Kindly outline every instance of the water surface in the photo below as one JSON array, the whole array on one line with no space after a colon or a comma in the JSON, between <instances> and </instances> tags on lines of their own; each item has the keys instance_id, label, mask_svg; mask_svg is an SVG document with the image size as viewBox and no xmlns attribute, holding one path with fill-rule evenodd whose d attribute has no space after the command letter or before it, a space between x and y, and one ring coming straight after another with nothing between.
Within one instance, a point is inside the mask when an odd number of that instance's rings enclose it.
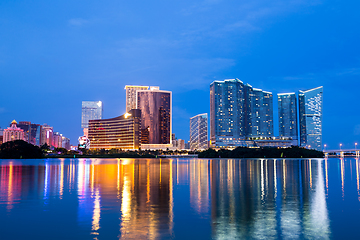
<instances>
[{"instance_id":1,"label":"water surface","mask_svg":"<svg viewBox=\"0 0 360 240\"><path fill-rule=\"evenodd\" d=\"M38 160L0 160L0 239L237 239L360 239L360 210L359 159L251 159L245 160L233 159L59 159Z\"/></svg>"}]
</instances>

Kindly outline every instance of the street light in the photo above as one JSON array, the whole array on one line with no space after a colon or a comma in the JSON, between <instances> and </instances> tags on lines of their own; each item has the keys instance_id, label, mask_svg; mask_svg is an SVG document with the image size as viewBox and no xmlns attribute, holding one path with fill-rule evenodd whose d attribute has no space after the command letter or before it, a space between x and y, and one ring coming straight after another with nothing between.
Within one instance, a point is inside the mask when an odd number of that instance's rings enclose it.
<instances>
[{"instance_id":1,"label":"street light","mask_svg":"<svg viewBox=\"0 0 360 240\"><path fill-rule=\"evenodd\" d=\"M341 151L342 144L340 142L340 149Z\"/></svg>"},{"instance_id":2,"label":"street light","mask_svg":"<svg viewBox=\"0 0 360 240\"><path fill-rule=\"evenodd\" d=\"M355 143L355 151L357 148L357 143Z\"/></svg>"},{"instance_id":3,"label":"street light","mask_svg":"<svg viewBox=\"0 0 360 240\"><path fill-rule=\"evenodd\" d=\"M324 151L326 151L326 146L328 145L324 144Z\"/></svg>"}]
</instances>

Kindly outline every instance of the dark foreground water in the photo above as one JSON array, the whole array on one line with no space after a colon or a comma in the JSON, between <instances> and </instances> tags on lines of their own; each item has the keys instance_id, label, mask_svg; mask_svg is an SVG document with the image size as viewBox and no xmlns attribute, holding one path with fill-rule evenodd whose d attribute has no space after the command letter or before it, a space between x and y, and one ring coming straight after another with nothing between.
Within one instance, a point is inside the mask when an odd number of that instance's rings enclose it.
<instances>
[{"instance_id":1,"label":"dark foreground water","mask_svg":"<svg viewBox=\"0 0 360 240\"><path fill-rule=\"evenodd\" d=\"M303 160L259 159L248 160L228 159L217 160L165 159L75 159L53 159L49 160L0 160L0 239L173 239L356 239L360 239L360 191L359 178L360 164L358 159L323 159Z\"/></svg>"}]
</instances>

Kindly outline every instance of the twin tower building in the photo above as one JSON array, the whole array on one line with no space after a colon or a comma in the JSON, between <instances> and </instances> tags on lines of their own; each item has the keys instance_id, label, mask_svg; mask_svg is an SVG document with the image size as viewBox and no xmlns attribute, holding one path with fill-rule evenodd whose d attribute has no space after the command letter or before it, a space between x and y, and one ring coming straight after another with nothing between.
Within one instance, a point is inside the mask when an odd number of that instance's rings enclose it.
<instances>
[{"instance_id":1,"label":"twin tower building","mask_svg":"<svg viewBox=\"0 0 360 240\"><path fill-rule=\"evenodd\" d=\"M274 137L273 114L273 93L254 88L250 84L245 84L238 79L230 79L222 81L214 81L210 86L210 147L218 148L236 146L288 146L301 144L300 146L312 149L321 150L322 146L322 109L323 87L316 88L304 91L299 91L298 96L294 93L285 93L277 95L278 103L278 115L279 137Z\"/></svg>"}]
</instances>

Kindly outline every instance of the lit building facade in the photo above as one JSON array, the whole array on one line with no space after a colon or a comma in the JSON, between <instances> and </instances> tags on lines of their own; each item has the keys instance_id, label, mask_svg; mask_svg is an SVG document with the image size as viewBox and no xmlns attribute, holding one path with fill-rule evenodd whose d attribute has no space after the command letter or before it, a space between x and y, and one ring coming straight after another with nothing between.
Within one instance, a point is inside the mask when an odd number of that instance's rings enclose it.
<instances>
[{"instance_id":1,"label":"lit building facade","mask_svg":"<svg viewBox=\"0 0 360 240\"><path fill-rule=\"evenodd\" d=\"M89 120L89 129L90 149L109 149L113 148L130 149L139 149L141 142L141 111L137 109L134 109L121 116L115 118L107 119Z\"/></svg>"},{"instance_id":2,"label":"lit building facade","mask_svg":"<svg viewBox=\"0 0 360 240\"><path fill-rule=\"evenodd\" d=\"M200 114L190 118L190 148L191 150L198 149L198 150L203 149L207 149L208 147L208 117L207 113L203 113L205 114Z\"/></svg>"},{"instance_id":3,"label":"lit building facade","mask_svg":"<svg viewBox=\"0 0 360 240\"><path fill-rule=\"evenodd\" d=\"M137 108L136 104L137 96L136 92L139 90L149 90L149 86L139 86L127 85L125 86L126 94L126 112L128 112L133 109L135 109Z\"/></svg>"},{"instance_id":4,"label":"lit building facade","mask_svg":"<svg viewBox=\"0 0 360 240\"><path fill-rule=\"evenodd\" d=\"M299 114L300 136L300 145L307 148L314 149L321 151L322 149L322 116L323 94L323 86L315 88L304 91L299 90Z\"/></svg>"},{"instance_id":5,"label":"lit building facade","mask_svg":"<svg viewBox=\"0 0 360 240\"><path fill-rule=\"evenodd\" d=\"M84 134L86 137L88 133L89 120L90 120L102 119L103 109L103 103L100 101L82 101L82 112L81 127L83 128Z\"/></svg>"},{"instance_id":6,"label":"lit building facade","mask_svg":"<svg viewBox=\"0 0 360 240\"><path fill-rule=\"evenodd\" d=\"M6 129L3 130L3 143L11 141L20 140L24 140L25 137L23 129L17 127L17 123L14 119L11 123L11 126Z\"/></svg>"},{"instance_id":7,"label":"lit building facade","mask_svg":"<svg viewBox=\"0 0 360 240\"><path fill-rule=\"evenodd\" d=\"M289 137L293 139L298 139L298 135L297 112L297 101L296 94L294 93L283 93L281 94L277 94L278 102L278 110L279 132L279 136L282 137Z\"/></svg>"},{"instance_id":8,"label":"lit building facade","mask_svg":"<svg viewBox=\"0 0 360 240\"><path fill-rule=\"evenodd\" d=\"M47 144L49 146L53 146L53 127L50 126L46 124L43 124L41 127L41 145Z\"/></svg>"},{"instance_id":9,"label":"lit building facade","mask_svg":"<svg viewBox=\"0 0 360 240\"><path fill-rule=\"evenodd\" d=\"M20 128L24 130L24 136L25 134L24 140L29 143L33 145L40 146L41 144L41 126L40 124L36 124L26 121L21 121L16 125Z\"/></svg>"},{"instance_id":10,"label":"lit building facade","mask_svg":"<svg viewBox=\"0 0 360 240\"><path fill-rule=\"evenodd\" d=\"M172 130L172 91L167 91L159 90L159 87L150 87L150 90L137 90L137 109L141 110L141 135L145 137L142 139L141 144L148 144L153 146L154 144L169 145L171 148Z\"/></svg>"},{"instance_id":11,"label":"lit building facade","mask_svg":"<svg viewBox=\"0 0 360 240\"><path fill-rule=\"evenodd\" d=\"M231 145L236 146L241 144L245 137L245 107L244 86L243 82L238 79L230 79L222 81L214 81L210 86L210 147L225 147Z\"/></svg>"},{"instance_id":12,"label":"lit building facade","mask_svg":"<svg viewBox=\"0 0 360 240\"><path fill-rule=\"evenodd\" d=\"M274 135L273 128L273 94L269 92L254 88L250 84L245 84L238 79L231 79L222 81L214 81L210 86L210 146L215 148L222 147L227 147L246 146L245 138L252 137L270 137Z\"/></svg>"}]
</instances>

